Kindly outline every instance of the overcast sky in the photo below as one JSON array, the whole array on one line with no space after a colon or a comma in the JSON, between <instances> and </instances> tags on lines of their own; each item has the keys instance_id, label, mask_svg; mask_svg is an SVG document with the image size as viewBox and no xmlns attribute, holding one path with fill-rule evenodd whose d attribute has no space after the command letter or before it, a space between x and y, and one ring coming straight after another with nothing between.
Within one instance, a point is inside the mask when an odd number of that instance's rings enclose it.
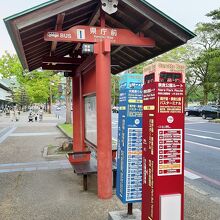
<instances>
[{"instance_id":1,"label":"overcast sky","mask_svg":"<svg viewBox=\"0 0 220 220\"><path fill-rule=\"evenodd\" d=\"M195 29L195 25L199 22L205 22L209 21L205 15L212 10L216 9L220 7L220 0L148 0L149 4L150 3L169 16L187 28L192 31ZM46 2L46 0L1 0L0 17L0 57L6 49L9 52L15 53L15 50L13 46L10 38L6 29L3 19L4 18L32 7L40 4Z\"/></svg>"}]
</instances>

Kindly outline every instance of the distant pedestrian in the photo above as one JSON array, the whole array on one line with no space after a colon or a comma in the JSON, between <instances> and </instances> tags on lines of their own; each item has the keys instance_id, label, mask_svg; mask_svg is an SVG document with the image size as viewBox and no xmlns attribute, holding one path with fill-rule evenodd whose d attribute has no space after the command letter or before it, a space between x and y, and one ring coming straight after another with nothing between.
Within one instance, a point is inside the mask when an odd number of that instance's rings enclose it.
<instances>
[{"instance_id":1,"label":"distant pedestrian","mask_svg":"<svg viewBox=\"0 0 220 220\"><path fill-rule=\"evenodd\" d=\"M35 114L35 122L36 122L38 118L38 114Z\"/></svg>"},{"instance_id":2,"label":"distant pedestrian","mask_svg":"<svg viewBox=\"0 0 220 220\"><path fill-rule=\"evenodd\" d=\"M40 109L38 112L39 117L39 121L42 121L43 119L43 110L41 106Z\"/></svg>"}]
</instances>

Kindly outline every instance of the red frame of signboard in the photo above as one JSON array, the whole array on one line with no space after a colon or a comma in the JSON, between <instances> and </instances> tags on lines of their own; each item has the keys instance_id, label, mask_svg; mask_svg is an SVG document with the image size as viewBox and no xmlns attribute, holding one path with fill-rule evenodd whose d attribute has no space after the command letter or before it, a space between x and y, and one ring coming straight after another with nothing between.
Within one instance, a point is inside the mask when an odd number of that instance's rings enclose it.
<instances>
[{"instance_id":1,"label":"red frame of signboard","mask_svg":"<svg viewBox=\"0 0 220 220\"><path fill-rule=\"evenodd\" d=\"M173 63L155 63L144 68L144 74L145 80L143 88L143 171L142 205L142 220L154 220L165 219L162 215L163 212L161 204L161 198L164 196L168 196L177 195L181 198L179 214L181 220L183 220L184 190L184 108L185 80L184 65ZM165 79L160 78L161 73L170 76Z\"/></svg>"}]
</instances>

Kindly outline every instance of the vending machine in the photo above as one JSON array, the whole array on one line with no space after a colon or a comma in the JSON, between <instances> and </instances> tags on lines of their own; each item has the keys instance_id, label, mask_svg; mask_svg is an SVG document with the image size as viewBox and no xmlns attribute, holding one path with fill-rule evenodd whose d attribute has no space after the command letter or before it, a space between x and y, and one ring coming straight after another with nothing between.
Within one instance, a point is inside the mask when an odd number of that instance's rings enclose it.
<instances>
[{"instance_id":1,"label":"vending machine","mask_svg":"<svg viewBox=\"0 0 220 220\"><path fill-rule=\"evenodd\" d=\"M143 68L143 74L144 79L143 92L143 143L142 174L143 178L142 189L142 220L183 220L184 204L184 106L185 84L185 67L183 64L175 63L156 62Z\"/></svg>"}]
</instances>

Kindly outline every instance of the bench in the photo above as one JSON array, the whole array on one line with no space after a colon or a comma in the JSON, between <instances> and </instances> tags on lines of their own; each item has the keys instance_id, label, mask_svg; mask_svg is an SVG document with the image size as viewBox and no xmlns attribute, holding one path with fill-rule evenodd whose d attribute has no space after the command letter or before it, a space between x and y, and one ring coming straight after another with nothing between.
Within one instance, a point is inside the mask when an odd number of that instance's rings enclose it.
<instances>
[{"instance_id":1,"label":"bench","mask_svg":"<svg viewBox=\"0 0 220 220\"><path fill-rule=\"evenodd\" d=\"M97 172L97 162L96 158L92 157L92 156L90 157L91 152L89 151L85 151L83 152L71 152L66 155L74 171L77 175L82 175L83 177L83 190L86 191L88 190L87 178L89 174L96 174ZM117 168L116 167L116 163L114 159L112 163L113 181L113 188L117 187L116 186L116 172Z\"/></svg>"}]
</instances>

